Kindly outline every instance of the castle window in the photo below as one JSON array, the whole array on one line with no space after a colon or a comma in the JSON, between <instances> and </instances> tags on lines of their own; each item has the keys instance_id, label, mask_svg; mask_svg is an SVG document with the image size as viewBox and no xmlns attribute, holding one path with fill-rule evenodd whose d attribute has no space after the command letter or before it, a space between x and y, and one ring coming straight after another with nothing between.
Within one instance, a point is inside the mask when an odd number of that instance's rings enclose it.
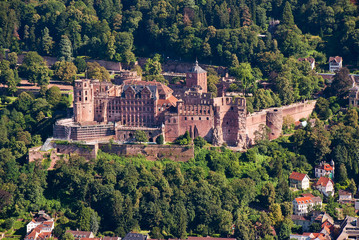
<instances>
[{"instance_id":1,"label":"castle window","mask_svg":"<svg viewBox=\"0 0 359 240\"><path fill-rule=\"evenodd\" d=\"M231 107L231 110L233 110L233 107Z\"/></svg>"},{"instance_id":2,"label":"castle window","mask_svg":"<svg viewBox=\"0 0 359 240\"><path fill-rule=\"evenodd\" d=\"M193 116L191 119L192 120L194 120Z\"/></svg>"},{"instance_id":3,"label":"castle window","mask_svg":"<svg viewBox=\"0 0 359 240\"><path fill-rule=\"evenodd\" d=\"M209 120L209 117L207 117L207 120Z\"/></svg>"},{"instance_id":4,"label":"castle window","mask_svg":"<svg viewBox=\"0 0 359 240\"><path fill-rule=\"evenodd\" d=\"M230 132L230 130L227 131Z\"/></svg>"},{"instance_id":5,"label":"castle window","mask_svg":"<svg viewBox=\"0 0 359 240\"><path fill-rule=\"evenodd\" d=\"M85 101L87 101L87 97L85 97Z\"/></svg>"},{"instance_id":6,"label":"castle window","mask_svg":"<svg viewBox=\"0 0 359 240\"><path fill-rule=\"evenodd\" d=\"M168 123L172 123L171 122L169 118Z\"/></svg>"},{"instance_id":7,"label":"castle window","mask_svg":"<svg viewBox=\"0 0 359 240\"><path fill-rule=\"evenodd\" d=\"M187 117L185 117L185 120L187 120Z\"/></svg>"},{"instance_id":8,"label":"castle window","mask_svg":"<svg viewBox=\"0 0 359 240\"><path fill-rule=\"evenodd\" d=\"M199 120L201 120L201 117L199 117Z\"/></svg>"},{"instance_id":9,"label":"castle window","mask_svg":"<svg viewBox=\"0 0 359 240\"><path fill-rule=\"evenodd\" d=\"M229 123L227 120L226 124L228 125Z\"/></svg>"},{"instance_id":10,"label":"castle window","mask_svg":"<svg viewBox=\"0 0 359 240\"><path fill-rule=\"evenodd\" d=\"M79 101L82 101L81 97L79 97Z\"/></svg>"},{"instance_id":11,"label":"castle window","mask_svg":"<svg viewBox=\"0 0 359 240\"><path fill-rule=\"evenodd\" d=\"M87 84L85 82L84 87L87 87Z\"/></svg>"},{"instance_id":12,"label":"castle window","mask_svg":"<svg viewBox=\"0 0 359 240\"><path fill-rule=\"evenodd\" d=\"M87 91L85 91L85 95L87 95Z\"/></svg>"}]
</instances>

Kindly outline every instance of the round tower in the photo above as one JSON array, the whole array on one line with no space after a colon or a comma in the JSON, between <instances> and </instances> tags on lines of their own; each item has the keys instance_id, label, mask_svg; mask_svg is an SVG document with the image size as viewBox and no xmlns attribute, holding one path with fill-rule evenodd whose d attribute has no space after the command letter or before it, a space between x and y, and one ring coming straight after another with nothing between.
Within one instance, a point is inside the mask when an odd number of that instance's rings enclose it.
<instances>
[{"instance_id":1,"label":"round tower","mask_svg":"<svg viewBox=\"0 0 359 240\"><path fill-rule=\"evenodd\" d=\"M79 80L75 80L74 89L74 107L73 105L74 113L74 121L77 122L81 123L86 122L90 122L94 121L94 110L93 91L92 87L91 80L86 79L82 80L81 79Z\"/></svg>"},{"instance_id":2,"label":"round tower","mask_svg":"<svg viewBox=\"0 0 359 240\"><path fill-rule=\"evenodd\" d=\"M275 110L268 111L266 115L266 123L267 127L269 127L271 131L269 134L269 138L270 140L278 138L281 135L283 122L283 114L281 109L273 109Z\"/></svg>"}]
</instances>

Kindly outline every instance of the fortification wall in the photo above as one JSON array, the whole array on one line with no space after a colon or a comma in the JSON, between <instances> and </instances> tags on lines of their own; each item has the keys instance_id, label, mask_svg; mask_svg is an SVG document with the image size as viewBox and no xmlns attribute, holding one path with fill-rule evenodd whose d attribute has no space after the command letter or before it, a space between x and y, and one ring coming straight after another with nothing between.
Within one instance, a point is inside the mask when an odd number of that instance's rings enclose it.
<instances>
[{"instance_id":1,"label":"fortification wall","mask_svg":"<svg viewBox=\"0 0 359 240\"><path fill-rule=\"evenodd\" d=\"M254 135L255 131L259 130L259 127L261 124L266 125L271 128L271 129L274 134L270 136L270 139L274 139L280 136L278 132L281 125L283 121L283 117L288 116L292 116L295 121L299 121L302 118L308 118L312 112L315 106L316 101L307 101L305 102L297 103L290 105L284 106L279 108L275 108L267 109L248 115L246 119L247 127L247 138L251 143L254 139ZM278 115L272 113L276 109L282 112L282 118L278 120Z\"/></svg>"},{"instance_id":2,"label":"fortification wall","mask_svg":"<svg viewBox=\"0 0 359 240\"><path fill-rule=\"evenodd\" d=\"M194 150L193 146L168 145L120 145L114 144L110 145L108 144L100 143L99 148L103 151L109 153L113 153L118 155L131 156L136 156L139 154L143 155L149 160L157 160L165 158L175 161L183 161L181 162L187 161L192 158L194 158Z\"/></svg>"},{"instance_id":3,"label":"fortification wall","mask_svg":"<svg viewBox=\"0 0 359 240\"><path fill-rule=\"evenodd\" d=\"M60 154L64 154L73 155L75 154L83 157L88 160L96 158L98 149L98 144L88 145L76 143L69 143L63 144L56 142L54 144L54 149L55 148L57 153Z\"/></svg>"}]
</instances>

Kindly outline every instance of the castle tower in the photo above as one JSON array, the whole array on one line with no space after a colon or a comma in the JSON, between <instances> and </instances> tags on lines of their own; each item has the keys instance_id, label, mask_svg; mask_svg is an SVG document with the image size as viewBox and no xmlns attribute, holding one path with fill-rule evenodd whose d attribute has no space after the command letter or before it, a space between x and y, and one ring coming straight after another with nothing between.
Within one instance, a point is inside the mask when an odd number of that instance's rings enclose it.
<instances>
[{"instance_id":1,"label":"castle tower","mask_svg":"<svg viewBox=\"0 0 359 240\"><path fill-rule=\"evenodd\" d=\"M269 138L270 140L278 138L281 135L283 123L283 114L281 109L275 109L271 111L269 111L267 112L266 117L266 126L270 128L271 132L269 135Z\"/></svg>"},{"instance_id":2,"label":"castle tower","mask_svg":"<svg viewBox=\"0 0 359 240\"><path fill-rule=\"evenodd\" d=\"M74 112L74 121L80 123L89 122L93 122L94 120L94 108L93 91L91 83L91 80L87 79L83 79L85 80L75 80L74 91L74 104L73 108Z\"/></svg>"},{"instance_id":3,"label":"castle tower","mask_svg":"<svg viewBox=\"0 0 359 240\"><path fill-rule=\"evenodd\" d=\"M200 86L202 88L202 92L205 93L207 93L207 72L198 65L198 61L196 59L196 63L189 72L186 73L186 87L191 88L196 86Z\"/></svg>"}]
</instances>

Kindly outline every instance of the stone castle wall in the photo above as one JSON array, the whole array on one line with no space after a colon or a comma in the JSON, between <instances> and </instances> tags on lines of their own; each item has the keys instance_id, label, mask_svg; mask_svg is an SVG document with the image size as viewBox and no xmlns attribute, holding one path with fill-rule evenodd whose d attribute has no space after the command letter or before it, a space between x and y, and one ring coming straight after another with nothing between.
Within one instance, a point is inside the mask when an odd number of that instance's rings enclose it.
<instances>
[{"instance_id":1,"label":"stone castle wall","mask_svg":"<svg viewBox=\"0 0 359 240\"><path fill-rule=\"evenodd\" d=\"M259 130L260 125L267 125L271 130L273 134L270 135L270 139L274 139L280 136L283 121L283 117L289 116L293 117L294 121L298 121L302 118L308 118L312 112L315 106L316 101L308 101L306 102L296 103L291 105L285 106L278 108L267 109L248 115L246 120L247 128L247 136L250 142L253 142L255 136L254 135L255 131ZM275 109L279 112L274 112ZM278 116L282 114L282 117Z\"/></svg>"},{"instance_id":2,"label":"stone castle wall","mask_svg":"<svg viewBox=\"0 0 359 240\"><path fill-rule=\"evenodd\" d=\"M175 161L180 161L182 162L187 161L192 158L194 158L194 146L166 145L138 145L134 144L126 145L122 145L112 144L112 145L100 143L99 148L103 151L109 153L113 153L118 155L127 156L136 156L140 154L145 156L147 160L157 160L165 158Z\"/></svg>"}]
</instances>

